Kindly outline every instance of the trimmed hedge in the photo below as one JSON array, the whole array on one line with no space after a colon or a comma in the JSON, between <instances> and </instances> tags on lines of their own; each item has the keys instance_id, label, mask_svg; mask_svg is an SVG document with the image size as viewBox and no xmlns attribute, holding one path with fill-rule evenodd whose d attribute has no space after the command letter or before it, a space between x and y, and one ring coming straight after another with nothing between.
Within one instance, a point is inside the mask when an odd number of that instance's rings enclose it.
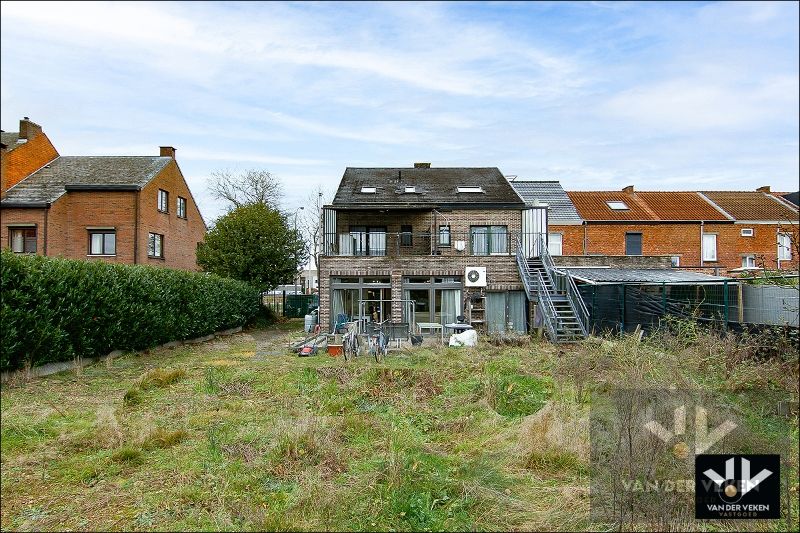
<instances>
[{"instance_id":1,"label":"trimmed hedge","mask_svg":"<svg viewBox=\"0 0 800 533\"><path fill-rule=\"evenodd\" d=\"M0 315L0 370L18 369L29 362L32 367L51 362L71 360L77 356L90 357L106 354L114 350L141 350L171 341L195 338L225 329L244 325L253 319L259 311L259 290L246 283L209 274L138 265L116 265L103 262L29 256L2 251L0 267L0 288L3 294Z\"/></svg>"}]
</instances>

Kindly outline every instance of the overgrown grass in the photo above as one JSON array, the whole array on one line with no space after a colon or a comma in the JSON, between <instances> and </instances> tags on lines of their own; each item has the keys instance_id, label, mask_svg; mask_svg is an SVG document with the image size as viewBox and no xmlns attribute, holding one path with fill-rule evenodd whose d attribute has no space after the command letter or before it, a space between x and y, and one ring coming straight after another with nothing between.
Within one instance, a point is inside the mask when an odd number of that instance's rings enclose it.
<instances>
[{"instance_id":1,"label":"overgrown grass","mask_svg":"<svg viewBox=\"0 0 800 533\"><path fill-rule=\"evenodd\" d=\"M631 338L606 338L576 346L555 346L526 338L493 339L473 349L423 349L391 353L382 365L364 357L348 363L332 357L258 356L298 335L298 322L289 322L206 344L114 359L111 367L89 366L81 374L65 373L2 389L2 529L201 530L597 530L615 526L590 522L588 492L588 418L590 393L611 385L665 387L692 384L728 391L734 403L740 391L768 386L797 395L797 359L743 357L734 342L691 330L691 343L673 333L639 342ZM786 431L786 420L763 417L740 406L768 436ZM748 528L785 529L786 523L748 523ZM797 443L796 417L791 438Z\"/></svg>"}]
</instances>

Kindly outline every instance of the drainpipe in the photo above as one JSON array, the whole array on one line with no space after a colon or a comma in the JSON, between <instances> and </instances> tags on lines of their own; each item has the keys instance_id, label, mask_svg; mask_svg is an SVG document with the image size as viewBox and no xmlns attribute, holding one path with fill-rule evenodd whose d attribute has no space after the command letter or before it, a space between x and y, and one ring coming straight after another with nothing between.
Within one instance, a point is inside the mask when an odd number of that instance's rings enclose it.
<instances>
[{"instance_id":1,"label":"drainpipe","mask_svg":"<svg viewBox=\"0 0 800 533\"><path fill-rule=\"evenodd\" d=\"M703 257L703 245L704 225L704 221L701 220L700 223L700 266L702 267L704 266Z\"/></svg>"},{"instance_id":2,"label":"drainpipe","mask_svg":"<svg viewBox=\"0 0 800 533\"><path fill-rule=\"evenodd\" d=\"M48 255L47 251L48 241L48 222L49 206L46 206L44 212L44 226L43 231L44 229L43 244L43 255L46 256Z\"/></svg>"},{"instance_id":3,"label":"drainpipe","mask_svg":"<svg viewBox=\"0 0 800 533\"><path fill-rule=\"evenodd\" d=\"M588 255L587 246L588 237L587 234L587 228L588 224L586 220L582 221L584 237L583 235L583 254L584 256Z\"/></svg>"},{"instance_id":4,"label":"drainpipe","mask_svg":"<svg viewBox=\"0 0 800 533\"><path fill-rule=\"evenodd\" d=\"M138 264L138 243L139 215L139 211L140 191L136 191L135 194L134 228L133 253L133 264Z\"/></svg>"}]
</instances>

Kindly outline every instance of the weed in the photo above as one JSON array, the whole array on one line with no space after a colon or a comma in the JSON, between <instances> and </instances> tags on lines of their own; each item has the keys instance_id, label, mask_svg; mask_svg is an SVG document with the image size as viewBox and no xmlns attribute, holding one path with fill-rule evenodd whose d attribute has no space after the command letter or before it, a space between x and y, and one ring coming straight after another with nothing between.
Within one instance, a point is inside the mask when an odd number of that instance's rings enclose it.
<instances>
[{"instance_id":1,"label":"weed","mask_svg":"<svg viewBox=\"0 0 800 533\"><path fill-rule=\"evenodd\" d=\"M143 400L143 396L139 388L134 387L127 390L123 397L123 404L127 406L132 406L139 405Z\"/></svg>"},{"instance_id":2,"label":"weed","mask_svg":"<svg viewBox=\"0 0 800 533\"><path fill-rule=\"evenodd\" d=\"M94 428L94 437L97 443L102 446L110 448L118 446L123 441L123 435L118 421L113 408L109 406L103 406L97 410Z\"/></svg>"},{"instance_id":3,"label":"weed","mask_svg":"<svg viewBox=\"0 0 800 533\"><path fill-rule=\"evenodd\" d=\"M144 461L143 454L141 450L128 445L126 445L114 451L111 456L112 463L122 463L132 465L141 465Z\"/></svg>"},{"instance_id":4,"label":"weed","mask_svg":"<svg viewBox=\"0 0 800 533\"><path fill-rule=\"evenodd\" d=\"M512 417L526 416L536 412L544 406L550 395L551 387L549 380L521 374L502 374L490 378L487 389L487 399L494 410L501 415Z\"/></svg>"},{"instance_id":5,"label":"weed","mask_svg":"<svg viewBox=\"0 0 800 533\"><path fill-rule=\"evenodd\" d=\"M209 395L215 395L219 393L220 389L219 380L221 373L220 369L214 366L207 367L205 372L204 387L204 392Z\"/></svg>"},{"instance_id":6,"label":"weed","mask_svg":"<svg viewBox=\"0 0 800 533\"><path fill-rule=\"evenodd\" d=\"M144 439L142 446L143 449L160 449L169 448L183 441L188 437L188 433L182 429L171 431L161 428L157 428Z\"/></svg>"},{"instance_id":7,"label":"weed","mask_svg":"<svg viewBox=\"0 0 800 533\"><path fill-rule=\"evenodd\" d=\"M165 369L157 368L144 373L139 379L139 387L143 390L166 387L178 381L186 376L186 371L182 369Z\"/></svg>"}]
</instances>

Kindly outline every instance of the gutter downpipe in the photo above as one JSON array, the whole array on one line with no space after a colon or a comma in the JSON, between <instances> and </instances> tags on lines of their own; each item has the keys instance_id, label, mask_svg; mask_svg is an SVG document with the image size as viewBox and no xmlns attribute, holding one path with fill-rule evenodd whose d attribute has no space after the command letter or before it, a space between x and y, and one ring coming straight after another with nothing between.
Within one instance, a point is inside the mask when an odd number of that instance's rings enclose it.
<instances>
[{"instance_id":1,"label":"gutter downpipe","mask_svg":"<svg viewBox=\"0 0 800 533\"><path fill-rule=\"evenodd\" d=\"M139 204L140 200L141 190L135 192L135 196L134 227L133 256L133 264L138 264L138 241L139 235L138 236L139 223Z\"/></svg>"},{"instance_id":2,"label":"gutter downpipe","mask_svg":"<svg viewBox=\"0 0 800 533\"><path fill-rule=\"evenodd\" d=\"M702 219L700 222L700 234L701 238L700 243L700 266L702 267L704 266L703 257L703 246L704 226L704 222Z\"/></svg>"},{"instance_id":3,"label":"gutter downpipe","mask_svg":"<svg viewBox=\"0 0 800 533\"><path fill-rule=\"evenodd\" d=\"M43 251L43 255L46 256L48 255L47 251L48 245L48 224L49 204L44 210L44 222Z\"/></svg>"},{"instance_id":4,"label":"gutter downpipe","mask_svg":"<svg viewBox=\"0 0 800 533\"><path fill-rule=\"evenodd\" d=\"M588 223L585 219L582 223L584 236L583 237L583 254L584 256L588 255L587 250L587 238L588 240L587 231Z\"/></svg>"}]
</instances>

